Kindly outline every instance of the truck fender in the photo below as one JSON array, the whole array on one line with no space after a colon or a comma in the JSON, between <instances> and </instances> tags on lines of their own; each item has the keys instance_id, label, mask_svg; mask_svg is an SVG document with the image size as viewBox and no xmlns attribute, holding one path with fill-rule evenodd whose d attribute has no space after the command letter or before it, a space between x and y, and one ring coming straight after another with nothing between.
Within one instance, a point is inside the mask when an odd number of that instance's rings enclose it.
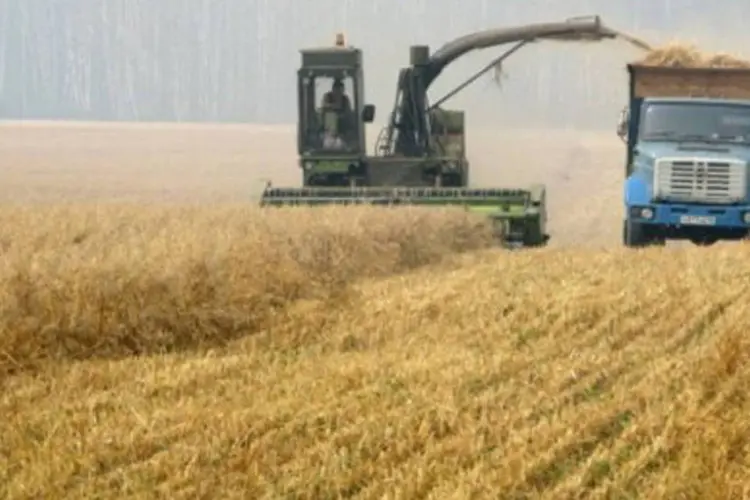
<instances>
[{"instance_id":1,"label":"truck fender","mask_svg":"<svg viewBox=\"0 0 750 500\"><path fill-rule=\"evenodd\" d=\"M626 207L637 205L641 205L650 203L651 188L647 182L642 176L635 174L626 179L624 187L624 200Z\"/></svg>"}]
</instances>

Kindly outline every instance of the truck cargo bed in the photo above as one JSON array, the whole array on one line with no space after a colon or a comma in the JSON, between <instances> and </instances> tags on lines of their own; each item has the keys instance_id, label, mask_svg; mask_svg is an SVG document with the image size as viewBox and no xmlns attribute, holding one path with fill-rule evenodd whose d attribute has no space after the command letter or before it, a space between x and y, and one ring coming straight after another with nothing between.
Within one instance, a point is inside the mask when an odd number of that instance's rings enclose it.
<instances>
[{"instance_id":1,"label":"truck cargo bed","mask_svg":"<svg viewBox=\"0 0 750 500\"><path fill-rule=\"evenodd\" d=\"M738 99L750 99L750 68L709 68L667 67L633 64L629 64L627 68L631 76L631 82L634 97L692 97Z\"/></svg>"}]
</instances>

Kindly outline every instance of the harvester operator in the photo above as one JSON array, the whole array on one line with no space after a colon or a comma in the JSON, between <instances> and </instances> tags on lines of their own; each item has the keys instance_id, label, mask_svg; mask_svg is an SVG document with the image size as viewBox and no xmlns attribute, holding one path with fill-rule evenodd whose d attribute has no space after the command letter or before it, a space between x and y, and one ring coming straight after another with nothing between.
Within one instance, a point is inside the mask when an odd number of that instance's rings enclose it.
<instances>
[{"instance_id":1,"label":"harvester operator","mask_svg":"<svg viewBox=\"0 0 750 500\"><path fill-rule=\"evenodd\" d=\"M322 106L325 109L334 110L340 113L347 113L351 111L351 104L349 98L346 94L344 89L344 85L341 78L335 78L330 91L324 94Z\"/></svg>"},{"instance_id":2,"label":"harvester operator","mask_svg":"<svg viewBox=\"0 0 750 500\"><path fill-rule=\"evenodd\" d=\"M335 78L330 91L325 93L323 97L322 108L324 113L329 112L335 113L335 120L336 124L330 127L326 125L326 131L324 137L324 146L330 148L339 149L343 148L350 131L349 122L352 110L351 103L345 92L343 83L341 78Z\"/></svg>"}]
</instances>

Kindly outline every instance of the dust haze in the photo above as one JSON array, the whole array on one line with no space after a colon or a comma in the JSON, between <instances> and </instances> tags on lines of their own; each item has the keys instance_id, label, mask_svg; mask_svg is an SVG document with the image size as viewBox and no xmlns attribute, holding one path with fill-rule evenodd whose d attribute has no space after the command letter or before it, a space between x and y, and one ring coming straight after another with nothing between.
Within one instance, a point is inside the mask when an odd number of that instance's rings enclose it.
<instances>
[{"instance_id":1,"label":"dust haze","mask_svg":"<svg viewBox=\"0 0 750 500\"><path fill-rule=\"evenodd\" d=\"M364 49L367 100L378 106L377 120L382 123L393 104L398 69L407 63L410 44L429 44L433 51L456 37L479 30L501 26L559 20L573 16L599 14L607 25L658 44L675 38L696 43L707 49L743 53L750 3L724 0L721 8L695 0L653 2L645 0L492 2L488 0L355 2L349 0L301 1L189 0L173 3L136 0L59 2L44 0L0 0L0 117L8 120L0 129L0 202L110 201L247 201L261 179L298 186L294 124L296 100L295 79L300 47L332 44L335 32L344 31L349 43ZM614 131L617 114L626 99L625 63L640 56L638 50L620 41L596 43L542 42L522 50L506 62L500 89L488 75L445 104L467 111L468 143L473 185L511 187L539 181L548 184L552 242L563 245L609 245L619 243L624 150ZM502 48L473 52L450 66L430 89L434 101L501 52ZM367 145L373 145L378 129L370 126ZM93 121L120 121L104 126ZM61 120L87 120L72 125ZM163 122L204 122L170 125Z\"/></svg>"}]
</instances>

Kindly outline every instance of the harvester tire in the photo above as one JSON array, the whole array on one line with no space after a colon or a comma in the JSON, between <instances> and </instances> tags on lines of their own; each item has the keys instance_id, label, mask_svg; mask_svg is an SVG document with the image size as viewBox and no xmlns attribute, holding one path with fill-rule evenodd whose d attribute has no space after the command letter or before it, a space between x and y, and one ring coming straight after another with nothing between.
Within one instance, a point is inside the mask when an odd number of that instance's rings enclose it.
<instances>
[{"instance_id":1,"label":"harvester tire","mask_svg":"<svg viewBox=\"0 0 750 500\"><path fill-rule=\"evenodd\" d=\"M523 247L541 247L546 245L550 237L546 234L541 234L536 230L532 235L526 235L523 242Z\"/></svg>"}]
</instances>

